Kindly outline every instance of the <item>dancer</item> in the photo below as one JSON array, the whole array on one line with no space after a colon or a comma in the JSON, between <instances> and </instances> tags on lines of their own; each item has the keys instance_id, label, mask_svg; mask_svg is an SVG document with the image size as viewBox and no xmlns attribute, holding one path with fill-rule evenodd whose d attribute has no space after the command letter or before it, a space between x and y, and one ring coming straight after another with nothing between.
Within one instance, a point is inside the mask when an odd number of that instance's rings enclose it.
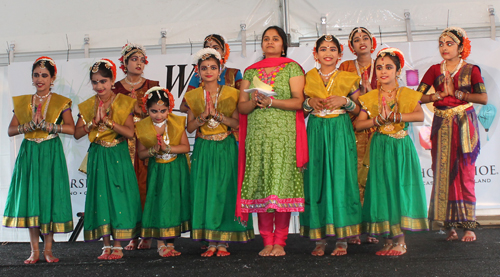
<instances>
[{"instance_id":1,"label":"dancer","mask_svg":"<svg viewBox=\"0 0 500 277\"><path fill-rule=\"evenodd\" d=\"M90 70L90 78L95 95L78 105L80 112L75 131L75 138L79 139L87 134L91 144L88 151L87 176L87 190L85 206L84 237L85 241L93 241L103 238L104 243L103 252L97 259L108 260L119 259L123 257L122 247L120 241L133 239L138 237L140 233L141 209L137 180L135 176L126 141L134 136L134 128L132 116L136 100L122 94L115 95L112 90L116 74L116 65L108 59L101 59L93 64ZM115 240L111 248L110 236Z\"/></svg>"},{"instance_id":2,"label":"dancer","mask_svg":"<svg viewBox=\"0 0 500 277\"><path fill-rule=\"evenodd\" d=\"M135 123L148 116L143 110L145 103L142 101L144 93L151 88L159 85L159 81L150 80L143 77L145 67L148 63L146 53L146 49L140 44L127 43L122 49L120 60L120 67L126 75L122 80L115 82L113 91L117 94L120 93L131 97L137 100L134 110L133 119ZM139 190L142 208L144 208L147 192L147 161L140 160L138 156L138 148L137 137L135 136L127 141L129 146L129 150L139 186ZM137 239L130 241L124 250L145 249L150 249L151 245L151 240L143 240L139 243Z\"/></svg>"},{"instance_id":3,"label":"dancer","mask_svg":"<svg viewBox=\"0 0 500 277\"><path fill-rule=\"evenodd\" d=\"M358 236L361 232L361 206L357 179L356 142L351 122L347 112L356 116L359 112L359 106L354 102L358 99L360 77L353 73L344 71L337 71L336 66L342 55L342 48L337 38L331 35L324 35L317 40L314 50L315 60L321 65L320 69L314 68L306 74L306 84L304 90L307 97L303 105L305 112L311 114L308 121L307 130L310 163L304 173L305 210L300 216L300 235L316 241L316 247L311 254L315 256L324 256L327 236L335 236L337 240L335 249L331 255L347 255L347 238Z\"/></svg>"},{"instance_id":4,"label":"dancer","mask_svg":"<svg viewBox=\"0 0 500 277\"><path fill-rule=\"evenodd\" d=\"M221 72L221 55L213 49L207 48L201 50L196 53L194 62L197 63L204 86L187 92L185 96L186 102L189 107L187 131L192 132L198 129L199 135L195 142L192 157L191 172L192 226L191 237L197 241L210 241L207 251L202 254L203 257L220 256L230 256L225 243L236 242L245 243L254 238L253 227L251 223L244 227L234 220L237 190L237 147L235 139L230 130L239 126L237 109L238 93L236 89L226 86L221 86L216 82Z\"/></svg>"},{"instance_id":5,"label":"dancer","mask_svg":"<svg viewBox=\"0 0 500 277\"><path fill-rule=\"evenodd\" d=\"M234 68L229 68L225 66L228 60L230 54L230 50L229 46L225 40L221 35L215 34L211 34L205 37L203 45L204 48L211 48L215 50L220 54L221 58L222 72L219 79L217 81L218 85L223 85L235 88L239 90L242 78L241 70ZM202 81L198 72L197 71L190 81L186 92L199 87L203 86ZM185 99L183 99L180 107L180 111L186 113L189 108L186 103Z\"/></svg>"},{"instance_id":6,"label":"dancer","mask_svg":"<svg viewBox=\"0 0 500 277\"><path fill-rule=\"evenodd\" d=\"M377 46L376 38L373 35L369 30L363 27L356 27L351 32L348 39L349 48L354 55L356 55L356 59L344 61L338 69L342 71L355 72L360 78L360 96L365 94L373 89L377 88L377 83L375 71L374 61L371 56ZM369 139L375 130L373 127L359 132L355 130L357 154L357 161L359 176L358 182L360 194L361 203L363 203L366 180L366 174L364 174L363 160L365 155ZM359 235L348 240L348 243L353 244L362 244ZM366 242L375 244L379 242L377 238L368 236ZM356 116L350 114L353 125L355 124Z\"/></svg>"},{"instance_id":7,"label":"dancer","mask_svg":"<svg viewBox=\"0 0 500 277\"><path fill-rule=\"evenodd\" d=\"M139 141L138 146L138 154L141 159L149 159L148 166L148 192L143 215L141 238L156 238L159 254L163 257L178 256L182 254L174 249L174 238L180 236L182 232L190 231L190 215L189 169L187 157L190 147L185 128L186 117L173 115L174 100L173 96L167 89L159 87L153 87L145 93L142 100L145 105L145 113L150 115L136 124L136 133Z\"/></svg>"},{"instance_id":8,"label":"dancer","mask_svg":"<svg viewBox=\"0 0 500 277\"><path fill-rule=\"evenodd\" d=\"M40 254L39 245L39 237L41 233L44 237L44 246L43 255L46 261L51 263L60 261L52 253L53 233L65 233L73 231L73 221L71 205L69 180L66 161L59 133L73 135L75 130L71 110L72 100L51 91L57 74L57 68L55 63L51 58L43 56L35 61L32 67L32 81L37 93L13 97L14 107L14 114L7 132L10 137L20 134L24 136L15 164L5 208L2 226L17 228L29 228L31 254L24 264L35 264L39 259Z\"/></svg>"},{"instance_id":9,"label":"dancer","mask_svg":"<svg viewBox=\"0 0 500 277\"><path fill-rule=\"evenodd\" d=\"M479 67L465 62L471 51L470 41L463 29L454 27L444 29L439 39L439 50L443 61L439 64L431 66L424 76L417 90L425 94L422 98L423 103L434 102L435 108L431 134L432 151L433 186L428 216L431 221L444 221L445 228L449 230L447 241L458 240L458 235L455 229L461 226L464 230L464 235L461 240L468 242L476 240L475 229L477 225L475 211L476 204L475 189L475 162L480 151L478 120L472 103L487 104L488 98ZM429 90L432 86L437 93L428 95Z\"/></svg>"},{"instance_id":10,"label":"dancer","mask_svg":"<svg viewBox=\"0 0 500 277\"><path fill-rule=\"evenodd\" d=\"M303 91L305 82L303 70L295 61L286 58L287 50L287 38L285 32L277 26L271 26L264 31L261 44L265 58L246 69L242 83L238 108L242 116L240 123L240 130L239 187L237 215L242 221L246 221L249 213L258 212L260 234L264 241L264 248L258 255L265 256L282 256L286 254L284 249L288 233L291 212L304 212L303 174L301 170L307 162L307 141L302 106L304 99ZM267 95L258 92L248 93L243 90L257 87L265 87L275 95ZM248 129L246 127L248 114Z\"/></svg>"},{"instance_id":11,"label":"dancer","mask_svg":"<svg viewBox=\"0 0 500 277\"><path fill-rule=\"evenodd\" d=\"M421 231L428 230L428 222L426 216L426 203L424 187L419 159L414 145L407 131L410 122L421 122L424 118L423 111L419 103L422 94L413 90L398 86L397 77L404 66L404 57L401 51L395 48L384 48L377 55L375 64L377 77L380 84L379 88L359 97L362 107L355 127L359 131L376 126L377 130L373 135L369 147L369 167L363 211L363 228L370 236L381 235L385 236L385 245L375 254L394 256L406 254L405 231Z\"/></svg>"}]
</instances>

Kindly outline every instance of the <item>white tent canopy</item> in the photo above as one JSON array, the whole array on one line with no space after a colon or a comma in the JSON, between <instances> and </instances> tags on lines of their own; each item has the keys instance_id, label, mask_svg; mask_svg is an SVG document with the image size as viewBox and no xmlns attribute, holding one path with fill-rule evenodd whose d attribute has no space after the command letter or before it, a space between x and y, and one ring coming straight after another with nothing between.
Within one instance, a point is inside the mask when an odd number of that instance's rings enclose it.
<instances>
[{"instance_id":1,"label":"white tent canopy","mask_svg":"<svg viewBox=\"0 0 500 277\"><path fill-rule=\"evenodd\" d=\"M375 33L382 31L383 42L407 41L407 26L415 40L424 40L435 39L438 32L447 26L460 26L468 31L470 37L491 37L491 20L498 22L497 15L490 16L494 11L495 5L500 8L499 1L472 0L468 1L444 0L437 1L429 0L414 1L402 0L369 1L293 0L270 0L250 1L236 0L198 1L186 0L182 1L164 0L130 1L114 0L100 1L96 0L75 1L51 0L49 1L4 1L0 13L3 22L0 26L0 41L6 42L7 51L0 55L0 64L6 65L9 61L8 50L13 50L13 59L19 61L32 60L42 54L49 54L55 59L84 57L85 40L87 36L91 57L105 56L118 51L127 41L139 43L148 46L149 53L160 52L162 30L166 32L167 51L185 51L192 43L199 44L207 34L216 33L223 35L238 48L242 39L242 29L241 24L245 24L247 32L243 34L248 42L253 42L267 26L280 25L290 32L292 42L296 43L324 32L334 34L341 37L347 35L353 27L363 26Z\"/></svg>"}]
</instances>

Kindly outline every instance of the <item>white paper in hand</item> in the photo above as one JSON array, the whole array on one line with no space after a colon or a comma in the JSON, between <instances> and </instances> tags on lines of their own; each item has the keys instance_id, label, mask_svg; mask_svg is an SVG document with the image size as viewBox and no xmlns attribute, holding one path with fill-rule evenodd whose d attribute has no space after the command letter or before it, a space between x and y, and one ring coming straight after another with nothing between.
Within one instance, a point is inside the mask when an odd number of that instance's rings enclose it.
<instances>
[{"instance_id":1,"label":"white paper in hand","mask_svg":"<svg viewBox=\"0 0 500 277\"><path fill-rule=\"evenodd\" d=\"M268 97L277 95L277 93L273 91L272 86L269 85L263 82L256 76L254 76L253 80L252 84L253 83L254 88L250 89L245 89L244 91L248 93L251 93L257 91L262 94Z\"/></svg>"}]
</instances>

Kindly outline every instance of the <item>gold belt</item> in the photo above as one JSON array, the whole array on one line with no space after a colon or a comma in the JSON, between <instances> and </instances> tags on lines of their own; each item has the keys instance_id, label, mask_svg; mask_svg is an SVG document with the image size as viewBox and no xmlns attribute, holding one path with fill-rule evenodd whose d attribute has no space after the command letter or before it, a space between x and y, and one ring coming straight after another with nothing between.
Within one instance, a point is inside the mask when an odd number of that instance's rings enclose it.
<instances>
[{"instance_id":1,"label":"gold belt","mask_svg":"<svg viewBox=\"0 0 500 277\"><path fill-rule=\"evenodd\" d=\"M231 134L231 132L229 131L226 132L213 135L204 135L200 133L199 138L206 139L204 140L221 141L228 137L227 136Z\"/></svg>"},{"instance_id":2,"label":"gold belt","mask_svg":"<svg viewBox=\"0 0 500 277\"><path fill-rule=\"evenodd\" d=\"M94 143L98 144L104 147L114 147L120 143L126 140L124 139L126 138L122 137L118 139L115 139L112 141L111 142L98 140L99 141L94 141Z\"/></svg>"},{"instance_id":3,"label":"gold belt","mask_svg":"<svg viewBox=\"0 0 500 277\"><path fill-rule=\"evenodd\" d=\"M58 137L58 134L51 134L46 137L44 138L24 138L29 141L33 141L37 143L41 143L48 140Z\"/></svg>"},{"instance_id":4,"label":"gold belt","mask_svg":"<svg viewBox=\"0 0 500 277\"><path fill-rule=\"evenodd\" d=\"M440 117L443 118L448 118L463 114L466 110L472 106L472 103L468 103L468 104L458 106L450 109L442 110L436 108L434 112L435 115Z\"/></svg>"},{"instance_id":5,"label":"gold belt","mask_svg":"<svg viewBox=\"0 0 500 277\"><path fill-rule=\"evenodd\" d=\"M409 133L405 130L401 130L396 133L392 134L386 134L379 131L377 131L381 133L381 134L389 136L393 138L400 139L401 139L407 136L408 134Z\"/></svg>"}]
</instances>

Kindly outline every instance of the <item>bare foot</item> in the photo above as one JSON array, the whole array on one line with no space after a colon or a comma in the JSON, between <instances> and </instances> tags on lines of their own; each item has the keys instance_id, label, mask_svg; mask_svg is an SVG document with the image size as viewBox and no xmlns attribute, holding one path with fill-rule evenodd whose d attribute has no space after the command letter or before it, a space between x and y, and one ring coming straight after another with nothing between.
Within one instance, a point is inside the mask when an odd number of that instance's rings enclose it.
<instances>
[{"instance_id":1,"label":"bare foot","mask_svg":"<svg viewBox=\"0 0 500 277\"><path fill-rule=\"evenodd\" d=\"M384 256L387 255L387 254L392 248L393 247L392 243L385 243L382 249L376 252L375 254L380 256Z\"/></svg>"},{"instance_id":2,"label":"bare foot","mask_svg":"<svg viewBox=\"0 0 500 277\"><path fill-rule=\"evenodd\" d=\"M38 262L39 258L39 250L32 250L31 253L30 257L24 261L24 264L34 264Z\"/></svg>"},{"instance_id":3,"label":"bare foot","mask_svg":"<svg viewBox=\"0 0 500 277\"><path fill-rule=\"evenodd\" d=\"M137 248L137 249L142 250L150 249L151 247L152 239L142 239L139 244Z\"/></svg>"},{"instance_id":4,"label":"bare foot","mask_svg":"<svg viewBox=\"0 0 500 277\"><path fill-rule=\"evenodd\" d=\"M273 249L270 254L270 256L284 256L286 255L286 251L285 253L283 246L276 244L273 247Z\"/></svg>"},{"instance_id":5,"label":"bare foot","mask_svg":"<svg viewBox=\"0 0 500 277\"><path fill-rule=\"evenodd\" d=\"M260 256L266 256L264 257L270 256L271 253L273 249L273 246L271 245L266 245L263 250L262 249L259 253Z\"/></svg>"},{"instance_id":6,"label":"bare foot","mask_svg":"<svg viewBox=\"0 0 500 277\"><path fill-rule=\"evenodd\" d=\"M99 260L106 260L108 259L110 254L111 254L111 246L104 246L102 249L103 251L101 255L99 256L98 257Z\"/></svg>"},{"instance_id":7,"label":"bare foot","mask_svg":"<svg viewBox=\"0 0 500 277\"><path fill-rule=\"evenodd\" d=\"M138 243L138 239L132 239L129 243L124 249L127 250L133 250L137 249Z\"/></svg>"},{"instance_id":8,"label":"bare foot","mask_svg":"<svg viewBox=\"0 0 500 277\"><path fill-rule=\"evenodd\" d=\"M449 241L458 240L458 235L454 229L452 229L448 234L448 238L447 236L446 241Z\"/></svg>"},{"instance_id":9,"label":"bare foot","mask_svg":"<svg viewBox=\"0 0 500 277\"><path fill-rule=\"evenodd\" d=\"M466 242L471 242L476 240L476 236L474 232L470 230L466 230L465 233L466 234L462 237L461 241Z\"/></svg>"},{"instance_id":10,"label":"bare foot","mask_svg":"<svg viewBox=\"0 0 500 277\"><path fill-rule=\"evenodd\" d=\"M172 257L181 255L181 252L175 251L173 243L171 246L170 243L167 247L167 245L162 245L159 247L158 248L158 252L161 257Z\"/></svg>"},{"instance_id":11,"label":"bare foot","mask_svg":"<svg viewBox=\"0 0 500 277\"><path fill-rule=\"evenodd\" d=\"M379 242L379 240L378 239L374 237L368 236L367 239L367 243L372 244L378 244Z\"/></svg>"},{"instance_id":12,"label":"bare foot","mask_svg":"<svg viewBox=\"0 0 500 277\"><path fill-rule=\"evenodd\" d=\"M348 241L349 244L355 244L359 245L361 244L361 240L360 240L359 236L355 236L357 237L350 238Z\"/></svg>"},{"instance_id":13,"label":"bare foot","mask_svg":"<svg viewBox=\"0 0 500 277\"><path fill-rule=\"evenodd\" d=\"M393 247L392 248L387 254L387 256L400 256L406 253L407 252L406 245L407 244L402 244L394 243Z\"/></svg>"},{"instance_id":14,"label":"bare foot","mask_svg":"<svg viewBox=\"0 0 500 277\"><path fill-rule=\"evenodd\" d=\"M342 256L347 254L347 243L345 242L337 242L336 244L336 248L334 250L331 254L333 256Z\"/></svg>"},{"instance_id":15,"label":"bare foot","mask_svg":"<svg viewBox=\"0 0 500 277\"><path fill-rule=\"evenodd\" d=\"M323 240L321 241L316 242L316 246L312 252L310 253L314 256L323 256L326 246L326 242L324 242Z\"/></svg>"},{"instance_id":16,"label":"bare foot","mask_svg":"<svg viewBox=\"0 0 500 277\"><path fill-rule=\"evenodd\" d=\"M51 263L55 263L59 262L59 259L53 256L52 250L44 250L44 257L46 261L46 262Z\"/></svg>"},{"instance_id":17,"label":"bare foot","mask_svg":"<svg viewBox=\"0 0 500 277\"><path fill-rule=\"evenodd\" d=\"M226 246L228 244L220 244L218 245L217 246L217 255L218 257L222 257L229 256L230 254L230 252L228 252Z\"/></svg>"},{"instance_id":18,"label":"bare foot","mask_svg":"<svg viewBox=\"0 0 500 277\"><path fill-rule=\"evenodd\" d=\"M200 255L203 257L212 257L215 253L216 249L217 251L216 245L209 245L207 251L206 251Z\"/></svg>"},{"instance_id":19,"label":"bare foot","mask_svg":"<svg viewBox=\"0 0 500 277\"><path fill-rule=\"evenodd\" d=\"M108 256L108 260L114 260L121 259L123 256L124 255L122 249L123 251L123 247L111 247L112 251L110 255Z\"/></svg>"}]
</instances>

